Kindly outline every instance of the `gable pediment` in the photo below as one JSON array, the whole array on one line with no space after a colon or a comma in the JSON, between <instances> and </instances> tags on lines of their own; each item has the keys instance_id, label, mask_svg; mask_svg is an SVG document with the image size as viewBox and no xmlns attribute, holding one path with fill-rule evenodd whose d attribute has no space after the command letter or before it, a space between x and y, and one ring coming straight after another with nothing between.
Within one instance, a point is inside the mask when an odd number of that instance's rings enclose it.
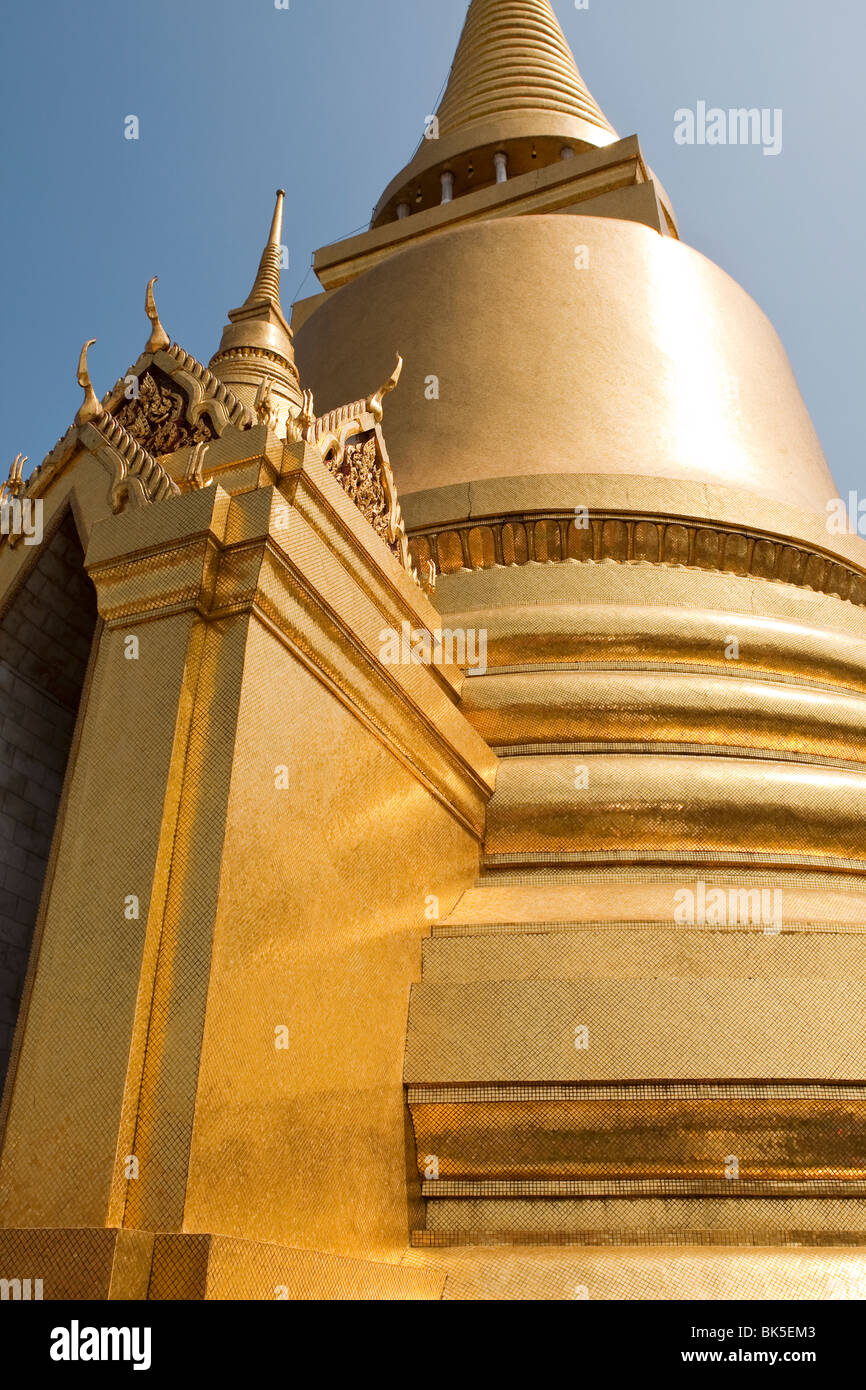
<instances>
[{"instance_id":1,"label":"gable pediment","mask_svg":"<svg viewBox=\"0 0 866 1390\"><path fill-rule=\"evenodd\" d=\"M243 430L251 428L256 422L253 412L211 372L177 345L152 353L145 353L103 402L104 407L147 453L161 458L185 447L213 441L231 426Z\"/></svg>"},{"instance_id":2,"label":"gable pediment","mask_svg":"<svg viewBox=\"0 0 866 1390\"><path fill-rule=\"evenodd\" d=\"M113 417L141 447L154 456L167 455L187 446L210 441L216 437L216 431L207 411L202 408L196 414L196 418L190 418L192 401L156 364L151 364L138 376L132 375L128 382L124 399L112 413Z\"/></svg>"}]
</instances>

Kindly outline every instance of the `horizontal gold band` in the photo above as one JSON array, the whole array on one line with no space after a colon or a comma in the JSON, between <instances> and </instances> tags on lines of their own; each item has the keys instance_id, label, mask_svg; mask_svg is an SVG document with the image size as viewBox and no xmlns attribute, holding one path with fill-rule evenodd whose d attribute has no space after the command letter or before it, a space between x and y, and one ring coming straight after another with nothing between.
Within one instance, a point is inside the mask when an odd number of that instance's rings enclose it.
<instances>
[{"instance_id":1,"label":"horizontal gold band","mask_svg":"<svg viewBox=\"0 0 866 1390\"><path fill-rule=\"evenodd\" d=\"M632 563L683 566L784 582L846 599L858 606L866 605L866 572L818 547L786 543L776 536L729 523L693 523L684 519L619 512L592 513L580 524L572 511L537 515L517 514L477 519L412 532L409 549L419 570L432 560L442 574L493 567L570 561Z\"/></svg>"}]
</instances>

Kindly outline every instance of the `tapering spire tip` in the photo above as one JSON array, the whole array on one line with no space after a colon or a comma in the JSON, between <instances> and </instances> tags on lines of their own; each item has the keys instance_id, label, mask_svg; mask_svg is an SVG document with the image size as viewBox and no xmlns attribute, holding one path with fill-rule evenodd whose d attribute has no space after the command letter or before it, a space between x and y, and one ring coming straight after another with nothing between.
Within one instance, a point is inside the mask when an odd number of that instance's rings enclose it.
<instances>
[{"instance_id":1,"label":"tapering spire tip","mask_svg":"<svg viewBox=\"0 0 866 1390\"><path fill-rule=\"evenodd\" d=\"M279 247L281 243L282 233L283 209L285 194L285 190L279 188L276 193L276 202L270 231L267 245L270 247L275 246Z\"/></svg>"}]
</instances>

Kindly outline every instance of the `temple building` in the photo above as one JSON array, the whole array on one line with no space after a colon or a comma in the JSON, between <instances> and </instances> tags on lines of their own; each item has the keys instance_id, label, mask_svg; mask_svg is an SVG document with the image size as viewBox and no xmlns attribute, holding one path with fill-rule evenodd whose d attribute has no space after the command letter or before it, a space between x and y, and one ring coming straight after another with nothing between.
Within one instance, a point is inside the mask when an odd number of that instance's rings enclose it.
<instances>
[{"instance_id":1,"label":"temple building","mask_svg":"<svg viewBox=\"0 0 866 1390\"><path fill-rule=\"evenodd\" d=\"M726 273L679 239L676 214L634 134L621 139L584 83L548 0L472 0L445 93L410 162L381 194L369 230L316 253L320 292L284 311L280 296L283 192L252 288L207 367L169 338L148 284L146 349L100 400L81 351L82 404L68 432L27 478L19 456L3 492L0 580L3 901L0 926L0 1277L43 1280L45 1298L812 1299L866 1297L866 887L866 543L827 527L835 487L784 350L763 312Z\"/></svg>"}]
</instances>

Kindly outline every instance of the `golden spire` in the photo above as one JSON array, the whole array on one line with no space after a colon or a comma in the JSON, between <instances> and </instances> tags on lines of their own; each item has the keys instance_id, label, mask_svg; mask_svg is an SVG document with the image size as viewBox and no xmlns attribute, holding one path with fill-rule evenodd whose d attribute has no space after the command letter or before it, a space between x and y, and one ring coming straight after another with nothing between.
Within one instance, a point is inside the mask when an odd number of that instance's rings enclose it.
<instances>
[{"instance_id":1,"label":"golden spire","mask_svg":"<svg viewBox=\"0 0 866 1390\"><path fill-rule=\"evenodd\" d=\"M549 0L472 0L453 64L448 85L438 111L440 137L462 128L521 112L556 112L579 119L597 127L608 137L616 134L584 83Z\"/></svg>"},{"instance_id":2,"label":"golden spire","mask_svg":"<svg viewBox=\"0 0 866 1390\"><path fill-rule=\"evenodd\" d=\"M518 175L578 152L613 144L619 138L584 83L549 0L471 0L444 96L435 117L428 117L424 136L412 162L391 182L374 212L373 225L403 217L489 183Z\"/></svg>"},{"instance_id":3,"label":"golden spire","mask_svg":"<svg viewBox=\"0 0 866 1390\"><path fill-rule=\"evenodd\" d=\"M285 190L277 190L276 203L269 235L254 283L244 307L257 306L268 301L280 307L280 284L282 249L282 230Z\"/></svg>"},{"instance_id":4,"label":"golden spire","mask_svg":"<svg viewBox=\"0 0 866 1390\"><path fill-rule=\"evenodd\" d=\"M259 387L266 376L270 378L275 396L300 407L301 395L294 359L292 332L284 315L280 299L280 277L283 251L282 231L285 190L279 189L276 195L276 203L268 238L251 291L242 305L228 314L229 322L223 332L219 350L210 363L211 370L247 404L253 407Z\"/></svg>"}]
</instances>

